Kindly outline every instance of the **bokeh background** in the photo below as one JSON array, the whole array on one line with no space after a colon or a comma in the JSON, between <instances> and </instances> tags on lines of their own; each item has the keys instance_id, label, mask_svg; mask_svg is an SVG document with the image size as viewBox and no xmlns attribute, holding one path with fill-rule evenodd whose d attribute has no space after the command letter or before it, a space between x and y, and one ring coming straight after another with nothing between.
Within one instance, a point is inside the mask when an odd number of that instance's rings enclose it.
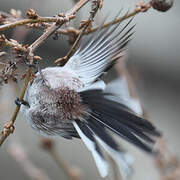
<instances>
[{"instance_id":1,"label":"bokeh background","mask_svg":"<svg viewBox=\"0 0 180 180\"><path fill-rule=\"evenodd\" d=\"M172 152L179 156L180 152L180 113L179 109L180 105L180 40L179 34L180 30L180 1L175 0L174 5L167 13L161 13L151 9L146 13L142 13L136 16L135 20L136 24L136 32L132 41L129 46L127 59L127 63L140 99L148 115L149 119L161 129L165 137ZM67 179L64 173L56 164L49 155L39 147L40 135L36 134L28 125L22 115L19 115L15 124L15 132L8 139L0 149L0 180L22 179L24 180L29 179L16 161L8 154L9 144L17 139L21 141L27 151L31 161L46 172L52 180L60 179L62 180ZM82 179L91 180L101 180L90 153L81 141L77 140L71 141L66 140L60 137L54 139L56 143L58 152L63 159L69 164L81 168L83 174ZM61 12L65 12L73 6L73 1L69 0L0 0L0 10L8 12L11 9L20 9L23 14L31 7L35 9L41 16L51 16ZM139 150L117 138L118 142L124 145L135 158L133 180L160 180L158 171L154 164L154 160ZM0 126L3 127L3 124L8 121L15 107L14 100L18 95L21 85L11 84L3 86L0 90ZM47 64L43 62L43 66L53 65L52 60L64 56L70 47L64 36L60 36L57 42L50 38L46 43L41 46L37 52ZM98 16L109 14L112 18L117 14L122 6L126 10L135 8L136 0L104 0L104 5L102 11ZM33 29L23 41L32 43L42 32ZM86 18L89 6L85 6L80 12L78 16L77 21ZM8 34L8 38L14 33L10 30ZM107 179L112 179L112 173L106 178ZM112 78L115 78L114 73L112 73ZM76 26L76 20L72 25ZM95 22L98 24L98 17Z\"/></svg>"}]
</instances>

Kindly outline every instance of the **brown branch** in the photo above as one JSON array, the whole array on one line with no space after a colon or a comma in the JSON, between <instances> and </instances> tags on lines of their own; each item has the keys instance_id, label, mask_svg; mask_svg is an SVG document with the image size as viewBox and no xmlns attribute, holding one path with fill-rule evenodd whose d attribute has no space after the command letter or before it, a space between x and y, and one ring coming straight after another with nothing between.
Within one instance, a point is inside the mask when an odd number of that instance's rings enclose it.
<instances>
[{"instance_id":1,"label":"brown branch","mask_svg":"<svg viewBox=\"0 0 180 180\"><path fill-rule=\"evenodd\" d=\"M64 20L63 21L61 17L61 20L60 18L58 22L52 24L45 33L41 36L33 43L31 45L29 48L29 52L32 53L39 47L42 42L43 42L51 35L60 27L62 26L65 21L66 17L67 19L72 15L74 15L77 11L78 13L79 9L83 7L89 0L81 0L76 4L75 4L73 8L70 11L66 12Z\"/></svg>"},{"instance_id":2,"label":"brown branch","mask_svg":"<svg viewBox=\"0 0 180 180\"><path fill-rule=\"evenodd\" d=\"M56 22L58 18L54 17L39 17L36 19L25 19L14 22L0 26L0 31L1 31L18 26L29 24L37 23L48 22ZM119 18L117 18L109 22L104 24L101 28L103 29L111 25L113 25L123 21L138 14L138 13L147 11L151 6L151 4L149 3L145 4L139 3L133 11L127 14L126 15ZM66 35L75 34L76 38L81 32L81 30L76 29L72 27L68 27L67 29L59 29L55 32L58 34L62 34ZM98 27L94 27L96 28L89 29L83 32L83 34L87 35L94 32L100 28ZM40 29L44 30L46 27L50 27L52 25L47 23L45 28L41 27ZM36 27L34 28L38 28L40 27Z\"/></svg>"},{"instance_id":3,"label":"brown branch","mask_svg":"<svg viewBox=\"0 0 180 180\"><path fill-rule=\"evenodd\" d=\"M92 10L91 10L89 19L86 21L84 26L82 30L81 30L72 47L69 51L66 56L63 57L56 60L55 59L55 63L58 63L63 60L64 62L62 63L66 63L68 60L72 55L76 49L84 33L89 26L92 22L100 6L100 2L102 1L98 0L95 0L93 1L92 2Z\"/></svg>"},{"instance_id":4,"label":"brown branch","mask_svg":"<svg viewBox=\"0 0 180 180\"><path fill-rule=\"evenodd\" d=\"M41 169L34 164L29 157L27 152L25 148L18 139L16 139L9 143L8 148L8 153L13 157L11 158L15 159L22 169L31 180L50 180L49 176L46 173L46 172Z\"/></svg>"},{"instance_id":5,"label":"brown branch","mask_svg":"<svg viewBox=\"0 0 180 180\"><path fill-rule=\"evenodd\" d=\"M93 17L92 18L92 13L90 16L83 29L84 30L77 30L73 28L69 28L66 30L62 30L60 29L55 32L58 33L66 34L74 33L76 37L78 33L78 36L72 47L68 52L67 55L61 58L58 58L56 61L55 59L55 64L61 62L62 60L64 65L72 55L74 52L79 43L80 40L83 35L86 34L86 35L90 33L94 32L100 28L98 27L91 29L86 30L88 28L90 23L92 22L93 18L95 15L97 11L94 11ZM102 26L101 29L108 27L108 26L116 24L125 20L129 18L134 16L140 12L144 12L148 10L151 6L151 4L149 3L145 4L141 2L137 4L135 9L134 11L123 16L107 23ZM99 1L98 5L98 9L100 7L101 1Z\"/></svg>"},{"instance_id":6,"label":"brown branch","mask_svg":"<svg viewBox=\"0 0 180 180\"><path fill-rule=\"evenodd\" d=\"M126 15L115 19L109 22L104 24L101 28L103 29L111 25L113 25L123 21L129 18L134 16L140 12L142 11L136 10L135 10L130 13L126 14ZM76 36L78 36L81 32L81 30L77 29L76 29L73 27L67 27L67 29L59 29L55 32L58 34L70 35L73 34ZM100 28L99 25L98 27L92 28L87 30L82 33L85 35L87 35L96 31ZM46 28L40 28L43 30ZM49 27L49 24L48 25Z\"/></svg>"},{"instance_id":7,"label":"brown branch","mask_svg":"<svg viewBox=\"0 0 180 180\"><path fill-rule=\"evenodd\" d=\"M13 28L17 26L21 26L29 24L46 23L57 22L64 21L65 19L59 15L55 17L42 17L37 14L33 9L29 9L26 14L26 17L27 15L28 19L17 18L19 19L13 17L12 15L11 19L9 16L11 15L7 16L5 16L5 18L0 18L3 20L1 20L2 22L5 21L3 26L2 24L0 27L0 31L3 31L8 29ZM72 15L69 15L68 20L72 19L76 16ZM6 23L6 17L8 18L8 20ZM13 21L13 22L10 21L14 20Z\"/></svg>"},{"instance_id":8,"label":"brown branch","mask_svg":"<svg viewBox=\"0 0 180 180\"><path fill-rule=\"evenodd\" d=\"M136 8L131 12L121 17L115 19L109 22L104 24L101 28L103 29L111 25L113 25L123 21L131 17L133 17L139 13L144 12L151 8L151 4L149 3L145 4L137 4ZM81 33L81 31L72 27L70 28L71 31L68 30L70 29L58 29L56 32L56 33L63 34L69 34L70 32L73 33L73 30L77 35ZM98 27L94 27L96 28L89 29L84 32L85 35L87 35L94 32L100 28Z\"/></svg>"},{"instance_id":9,"label":"brown branch","mask_svg":"<svg viewBox=\"0 0 180 180\"><path fill-rule=\"evenodd\" d=\"M13 133L14 129L14 123L19 112L20 108L20 106L16 106L15 110L10 120L7 124L5 124L4 128L1 134L0 142L0 146L1 146L7 137L12 133ZM24 84L24 85L20 94L19 100L22 101L24 97L24 95L28 85L28 81L29 82L32 71L32 68L30 67L29 66L26 77Z\"/></svg>"},{"instance_id":10,"label":"brown branch","mask_svg":"<svg viewBox=\"0 0 180 180\"><path fill-rule=\"evenodd\" d=\"M126 15L116 19L104 24L101 28L102 29L103 29L109 26L116 24L125 20L129 18L134 16L140 12L136 10L134 10L134 11ZM93 28L89 30L84 32L85 35L86 33L86 35L90 33L94 32L100 28L98 27L94 28Z\"/></svg>"},{"instance_id":11,"label":"brown branch","mask_svg":"<svg viewBox=\"0 0 180 180\"><path fill-rule=\"evenodd\" d=\"M147 11L150 7L151 9L151 4L149 3L146 4L142 3L144 4L140 3L139 5L139 2L136 6L136 8L131 12L121 17L117 18L116 19L104 24L101 28L102 29L103 29L109 26L116 24L125 20L131 17L133 17L139 13ZM100 28L98 27L94 28L93 28L86 31L83 33L87 35L88 34L94 32Z\"/></svg>"},{"instance_id":12,"label":"brown branch","mask_svg":"<svg viewBox=\"0 0 180 180\"><path fill-rule=\"evenodd\" d=\"M88 20L88 21L84 28L82 29L84 30L81 30L73 45L69 51L68 51L67 55L61 58L59 58L53 62L58 63L62 61L63 61L63 64L65 64L72 55L76 49L81 39L81 38L83 35L85 31L88 27L91 21Z\"/></svg>"},{"instance_id":13,"label":"brown branch","mask_svg":"<svg viewBox=\"0 0 180 180\"><path fill-rule=\"evenodd\" d=\"M41 148L42 148L48 152L52 157L60 168L63 169L64 172L67 176L69 180L80 180L81 174L81 172L79 168L75 168L70 166L62 159L61 158L57 152L55 146L55 144L53 140L48 138L42 138L41 141Z\"/></svg>"},{"instance_id":14,"label":"brown branch","mask_svg":"<svg viewBox=\"0 0 180 180\"><path fill-rule=\"evenodd\" d=\"M19 26L22 26L28 24L36 23L49 22L56 22L58 18L52 17L39 17L36 19L24 19L16 21L11 23L5 24L0 26L0 31L2 31L12 28Z\"/></svg>"},{"instance_id":15,"label":"brown branch","mask_svg":"<svg viewBox=\"0 0 180 180\"><path fill-rule=\"evenodd\" d=\"M157 170L159 171L160 179L163 180L176 180L180 179L180 161L177 155L173 153L170 149L171 149L166 139L164 138L160 138L157 144L158 150L159 148L159 153L154 162Z\"/></svg>"}]
</instances>

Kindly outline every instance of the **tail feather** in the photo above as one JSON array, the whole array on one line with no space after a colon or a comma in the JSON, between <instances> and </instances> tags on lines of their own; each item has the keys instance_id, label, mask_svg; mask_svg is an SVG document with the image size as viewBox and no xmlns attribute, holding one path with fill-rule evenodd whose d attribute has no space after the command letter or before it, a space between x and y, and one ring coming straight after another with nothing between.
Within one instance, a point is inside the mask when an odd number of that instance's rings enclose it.
<instances>
[{"instance_id":1,"label":"tail feather","mask_svg":"<svg viewBox=\"0 0 180 180\"><path fill-rule=\"evenodd\" d=\"M123 152L123 150L119 148L118 144L115 141L109 134L102 124L101 124L95 120L94 119L93 117L90 117L88 120L87 126L91 129L91 131L95 134L104 142L109 146L115 150L115 151L119 151Z\"/></svg>"},{"instance_id":2,"label":"tail feather","mask_svg":"<svg viewBox=\"0 0 180 180\"><path fill-rule=\"evenodd\" d=\"M129 158L130 155L127 156L127 153L122 149L119 146L107 131L104 127L103 125L96 121L91 117L88 121L87 126L90 127L91 131L95 134L94 135L95 138L98 142L105 150L115 161L119 167L120 171L122 175L125 179L131 175L132 173L132 169L131 166L133 157L132 159L132 156L130 161Z\"/></svg>"},{"instance_id":3,"label":"tail feather","mask_svg":"<svg viewBox=\"0 0 180 180\"><path fill-rule=\"evenodd\" d=\"M97 136L95 136L95 137L98 142L105 150L114 160L117 164L121 173L121 174L125 180L126 179L129 178L132 174L133 170L131 166L134 160L132 156L131 156L127 153L114 150L113 148L109 146L103 141L102 140L102 139Z\"/></svg>"},{"instance_id":4,"label":"tail feather","mask_svg":"<svg viewBox=\"0 0 180 180\"><path fill-rule=\"evenodd\" d=\"M102 153L101 152L99 147L90 129L82 122L78 120L77 120L73 122L73 124L79 135L83 141L84 143L91 152L94 159L97 167L101 176L103 177L107 176L108 172L108 164L105 159Z\"/></svg>"},{"instance_id":5,"label":"tail feather","mask_svg":"<svg viewBox=\"0 0 180 180\"><path fill-rule=\"evenodd\" d=\"M102 177L106 176L108 171L106 168L108 168L108 166L105 162L104 158L101 153L96 143L96 147L97 148L94 148L94 144L92 144L92 142L97 143L95 142L97 141L104 149L117 163L122 174L124 178L126 178L130 176L132 172L132 169L130 165L132 164L132 156L131 159L129 154L127 157L127 153L124 150L120 149L118 145L114 140L107 132L105 128L100 124L98 122L94 122L92 118L91 120L87 122L85 121L81 121L77 120L73 122L74 126L87 147L92 153L95 160L97 166Z\"/></svg>"},{"instance_id":6,"label":"tail feather","mask_svg":"<svg viewBox=\"0 0 180 180\"><path fill-rule=\"evenodd\" d=\"M150 122L135 115L131 112L128 110L130 109L125 107L127 106L117 103L106 98L109 94L106 94L99 90L87 90L89 91L81 92L80 94L83 100L83 104L84 102L91 110L90 116L95 121L114 132L126 140L140 148L145 151L149 153L154 153L157 151L154 151L152 144L153 143L155 142L153 138L154 137L160 136L160 133Z\"/></svg>"},{"instance_id":7,"label":"tail feather","mask_svg":"<svg viewBox=\"0 0 180 180\"><path fill-rule=\"evenodd\" d=\"M131 132L127 127L122 124L114 123L113 124L108 122L105 122L105 120L107 120L105 116L103 116L103 120L99 118L98 119L99 122L103 124L103 125L111 130L126 140L135 145L139 147L145 151L148 152L152 152L152 148L146 144L144 143L132 133Z\"/></svg>"}]
</instances>

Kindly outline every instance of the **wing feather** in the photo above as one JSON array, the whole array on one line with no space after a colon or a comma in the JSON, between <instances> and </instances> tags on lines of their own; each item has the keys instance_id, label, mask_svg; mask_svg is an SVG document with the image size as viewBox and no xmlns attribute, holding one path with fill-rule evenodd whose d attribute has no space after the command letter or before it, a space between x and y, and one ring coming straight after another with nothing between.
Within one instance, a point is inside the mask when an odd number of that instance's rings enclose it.
<instances>
[{"instance_id":1,"label":"wing feather","mask_svg":"<svg viewBox=\"0 0 180 180\"><path fill-rule=\"evenodd\" d=\"M93 39L91 35L90 39L85 47L80 46L80 47L77 51L69 60L66 64L65 67L71 69L74 73L78 75L79 79L86 85L89 85L95 81L102 75L102 73L109 69L116 61L119 57L118 54L121 53L129 42L133 34L133 30L135 26L130 26L132 19L124 26L125 27L119 29L119 25L122 23L119 23L113 26L111 26L105 29L99 30L93 34Z\"/></svg>"}]
</instances>

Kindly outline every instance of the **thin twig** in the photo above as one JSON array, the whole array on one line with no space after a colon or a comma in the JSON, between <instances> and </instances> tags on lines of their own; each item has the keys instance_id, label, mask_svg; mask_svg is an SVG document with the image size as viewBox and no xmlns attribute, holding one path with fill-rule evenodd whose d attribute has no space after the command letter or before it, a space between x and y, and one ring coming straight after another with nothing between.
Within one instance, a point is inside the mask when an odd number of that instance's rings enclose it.
<instances>
[{"instance_id":1,"label":"thin twig","mask_svg":"<svg viewBox=\"0 0 180 180\"><path fill-rule=\"evenodd\" d=\"M147 11L150 7L151 9L151 4L149 3L145 4L142 5L141 3L140 5L138 4L137 4L135 9L131 12L121 17L117 18L116 19L104 24L101 28L102 29L103 29L111 25L113 25L123 21L131 17L133 17L139 13ZM98 27L90 29L88 29L88 30L84 32L84 34L88 34L94 32L100 28Z\"/></svg>"},{"instance_id":2,"label":"thin twig","mask_svg":"<svg viewBox=\"0 0 180 180\"><path fill-rule=\"evenodd\" d=\"M56 17L39 17L36 19L24 19L20 20L7 24L0 26L0 31L7 30L7 29L28 24L38 23L47 22L57 22L58 18ZM149 3L141 7L136 7L133 11L122 17L118 18L115 19L107 23L106 23L101 27L102 29L107 27L113 24L116 24L127 19L136 15L141 12L147 11L150 7L151 7ZM74 33L77 37L82 31L77 29L76 29L72 27L68 27L67 29L57 29L56 33L58 34L62 34L67 35ZM83 31L83 35L84 34L87 35L94 32L100 28L98 27L97 27ZM36 27L34 28L39 28L44 30L45 27ZM47 23L46 26L50 26L52 25ZM74 16L70 17L73 18L73 17ZM147 8L144 8L145 7Z\"/></svg>"},{"instance_id":3,"label":"thin twig","mask_svg":"<svg viewBox=\"0 0 180 180\"><path fill-rule=\"evenodd\" d=\"M58 22L52 24L51 27L49 27L47 31L41 36L33 43L31 45L29 48L29 52L32 53L39 47L41 43L45 41L48 37L54 33L58 28L62 26L65 21L61 20L63 19L61 17L60 22L56 23ZM79 12L79 9L83 7L89 0L81 0L76 4L75 4L73 8L65 14L65 17L69 18L69 16L74 15L78 10Z\"/></svg>"},{"instance_id":4,"label":"thin twig","mask_svg":"<svg viewBox=\"0 0 180 180\"><path fill-rule=\"evenodd\" d=\"M121 17L115 19L102 25L101 29L103 29L109 26L116 24L125 20L131 17L133 17L139 13L143 12L145 11L143 8L143 11L141 6L141 8L137 7L139 8L136 7L133 11ZM62 34L67 35L73 34L72 33L76 35L74 36L78 36L82 31L78 29L76 29L73 27L69 27L66 29L59 29L55 32L58 34ZM94 28L88 29L87 29L82 33L85 35L87 35L96 31L100 28L99 26ZM151 7L148 2L148 4L146 4L146 11L149 9L151 8Z\"/></svg>"},{"instance_id":5,"label":"thin twig","mask_svg":"<svg viewBox=\"0 0 180 180\"><path fill-rule=\"evenodd\" d=\"M103 29L111 25L113 25L123 21L129 18L134 16L140 12L136 10L135 10L134 11L126 15L116 19L104 24L101 28L102 29ZM94 28L93 28L86 31L83 33L87 35L88 34L94 32L100 28L98 27Z\"/></svg>"},{"instance_id":6,"label":"thin twig","mask_svg":"<svg viewBox=\"0 0 180 180\"><path fill-rule=\"evenodd\" d=\"M101 29L103 29L111 25L113 25L125 20L129 18L134 16L140 12L141 11L134 10L133 12L129 13L126 15L122 17L117 18L111 21L106 23L103 25L102 25ZM82 30L77 29L73 27L67 27L67 29L61 29L59 28L56 32L57 34L61 34L68 35L72 34L72 33L76 35L74 36L78 36L82 31ZM99 25L98 27L92 28L87 30L87 28L83 33L83 35L87 35L96 31L99 29ZM40 29L44 30L46 28L44 27L40 27ZM47 25L50 26L50 24ZM37 28L39 28L38 26Z\"/></svg>"},{"instance_id":7,"label":"thin twig","mask_svg":"<svg viewBox=\"0 0 180 180\"><path fill-rule=\"evenodd\" d=\"M100 6L100 2L102 1L99 0L95 0L91 2L93 3L92 5L92 9L90 13L90 16L85 25L81 31L76 39L76 40L73 45L71 49L69 51L65 57L57 59L56 61L55 59L55 63L58 63L63 60L63 63L66 63L71 56L74 52L79 44L80 41L84 33L89 26L92 22Z\"/></svg>"},{"instance_id":8,"label":"thin twig","mask_svg":"<svg viewBox=\"0 0 180 180\"><path fill-rule=\"evenodd\" d=\"M179 180L180 178L180 160L177 155L173 153L170 149L171 149L166 139L164 138L160 138L157 144L158 150L159 148L159 153L154 162L157 170L158 170L161 178L159 179L164 180Z\"/></svg>"},{"instance_id":9,"label":"thin twig","mask_svg":"<svg viewBox=\"0 0 180 180\"><path fill-rule=\"evenodd\" d=\"M56 22L58 18L52 17L39 17L36 19L24 19L13 22L6 24L0 26L0 31L2 31L12 28L19 26L22 26L28 24L36 23L49 22Z\"/></svg>"},{"instance_id":10,"label":"thin twig","mask_svg":"<svg viewBox=\"0 0 180 180\"><path fill-rule=\"evenodd\" d=\"M48 152L52 157L57 164L61 169L63 169L64 172L67 176L69 180L80 180L81 174L81 172L79 168L72 167L67 164L59 155L56 150L55 144L53 140L48 138L42 138L41 141L41 148L42 148Z\"/></svg>"},{"instance_id":11,"label":"thin twig","mask_svg":"<svg viewBox=\"0 0 180 180\"><path fill-rule=\"evenodd\" d=\"M9 143L8 149L8 153L13 157L24 171L31 180L50 180L50 179L46 173L46 172L39 168L31 161L25 148L21 143L20 141L16 139Z\"/></svg>"},{"instance_id":12,"label":"thin twig","mask_svg":"<svg viewBox=\"0 0 180 180\"><path fill-rule=\"evenodd\" d=\"M5 125L3 130L1 134L0 142L0 146L1 146L7 137L12 133L13 133L14 129L14 123L19 112L20 108L20 106L16 106L15 110L9 122ZM24 84L24 85L20 94L19 100L22 101L24 97L24 95L28 85L32 71L32 67L29 67L27 73L26 78Z\"/></svg>"}]
</instances>

